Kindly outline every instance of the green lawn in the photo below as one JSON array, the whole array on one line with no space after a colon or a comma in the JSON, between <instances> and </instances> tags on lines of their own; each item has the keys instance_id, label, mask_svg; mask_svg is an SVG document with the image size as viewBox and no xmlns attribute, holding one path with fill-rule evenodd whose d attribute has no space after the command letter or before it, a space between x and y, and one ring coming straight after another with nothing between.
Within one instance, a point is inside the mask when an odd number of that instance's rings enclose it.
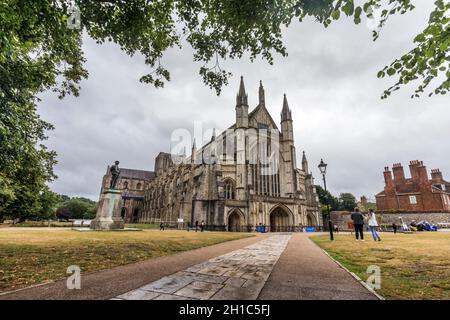
<instances>
[{"instance_id":1,"label":"green lawn","mask_svg":"<svg viewBox=\"0 0 450 320\"><path fill-rule=\"evenodd\" d=\"M83 272L91 272L131 263L155 257L162 256L228 241L253 236L252 234L242 233L214 232L193 232L168 230L161 232L157 230L109 232L82 231L46 229L40 230L0 230L0 292L12 290L67 277L66 270L69 265L78 265Z\"/></svg>"},{"instance_id":2,"label":"green lawn","mask_svg":"<svg viewBox=\"0 0 450 320\"><path fill-rule=\"evenodd\" d=\"M365 242L356 242L353 235L335 235L335 241L329 241L328 235L312 236L311 239L347 268L358 275L361 279L366 280L369 276L366 272L368 265L378 265L381 269L381 289L376 291L387 299L450 299L450 232L422 232L414 234L403 234L381 233L382 241L378 242L373 241L369 233Z\"/></svg>"}]
</instances>

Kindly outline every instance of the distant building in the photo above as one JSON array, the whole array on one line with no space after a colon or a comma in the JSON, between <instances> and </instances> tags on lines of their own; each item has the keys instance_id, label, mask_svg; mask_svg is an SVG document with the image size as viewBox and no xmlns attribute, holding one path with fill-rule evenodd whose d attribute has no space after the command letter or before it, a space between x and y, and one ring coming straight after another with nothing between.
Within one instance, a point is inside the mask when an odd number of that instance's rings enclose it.
<instances>
[{"instance_id":1,"label":"distant building","mask_svg":"<svg viewBox=\"0 0 450 320\"><path fill-rule=\"evenodd\" d=\"M382 211L429 212L450 212L450 183L444 180L442 173L439 169L435 169L431 170L431 179L429 179L427 170L422 161L415 160L410 162L409 168L411 177L406 179L403 166L399 163L394 164L391 172L389 167L385 167L384 174L385 185L384 190L376 195L376 202L378 210Z\"/></svg>"},{"instance_id":2,"label":"distant building","mask_svg":"<svg viewBox=\"0 0 450 320\"><path fill-rule=\"evenodd\" d=\"M156 176L154 172L134 169L120 168L120 173L116 188L122 191L121 215L126 223L138 222L143 203L145 188ZM100 195L109 188L111 176L109 172L109 165L108 167L102 181L102 186Z\"/></svg>"}]
</instances>

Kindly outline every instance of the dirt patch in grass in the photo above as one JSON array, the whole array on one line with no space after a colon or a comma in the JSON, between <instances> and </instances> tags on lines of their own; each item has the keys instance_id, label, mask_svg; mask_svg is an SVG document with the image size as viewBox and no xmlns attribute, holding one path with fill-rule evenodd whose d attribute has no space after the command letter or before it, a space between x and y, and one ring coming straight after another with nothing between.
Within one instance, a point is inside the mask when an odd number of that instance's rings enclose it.
<instances>
[{"instance_id":1,"label":"dirt patch in grass","mask_svg":"<svg viewBox=\"0 0 450 320\"><path fill-rule=\"evenodd\" d=\"M0 292L12 290L36 284L53 281L67 277L66 270L69 265L78 265L84 273L100 270L184 251L251 236L253 235L245 233L171 231L148 230L131 232L82 232L71 230L8 230L2 229L0 233Z\"/></svg>"},{"instance_id":2,"label":"dirt patch in grass","mask_svg":"<svg viewBox=\"0 0 450 320\"><path fill-rule=\"evenodd\" d=\"M378 265L381 269L381 289L376 291L387 299L450 299L450 232L424 232L413 234L403 234L381 233L382 241L377 243L368 238L365 242L356 242L353 235L335 235L335 242L330 242L327 235L312 236L311 239L350 270L358 275L361 279L366 280L370 275L366 273L368 265Z\"/></svg>"}]
</instances>

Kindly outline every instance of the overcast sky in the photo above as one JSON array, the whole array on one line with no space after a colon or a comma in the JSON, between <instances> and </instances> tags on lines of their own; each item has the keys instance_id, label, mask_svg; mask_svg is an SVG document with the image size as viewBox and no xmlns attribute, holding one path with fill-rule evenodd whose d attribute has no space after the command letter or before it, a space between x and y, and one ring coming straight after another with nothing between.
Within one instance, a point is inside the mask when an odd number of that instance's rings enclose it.
<instances>
[{"instance_id":1,"label":"overcast sky","mask_svg":"<svg viewBox=\"0 0 450 320\"><path fill-rule=\"evenodd\" d=\"M326 29L310 20L303 23L294 22L283 34L289 56L285 58L277 56L273 66L264 61L251 62L244 60L222 62L222 66L234 75L219 97L204 85L198 73L200 65L192 62L192 53L189 47L170 50L161 62L171 71L172 80L161 90L139 83L139 78L148 71L141 56L129 57L113 44L99 45L86 37L84 46L90 78L82 82L81 96L77 98L69 97L61 101L52 93L42 95L39 111L43 118L56 126L46 144L58 153L58 163L55 169L58 179L51 185L52 191L73 196L84 196L97 200L103 175L108 164L118 159L124 168L153 170L155 157L159 151L169 151L172 130L179 128L193 129L194 121L201 121L205 129L213 127L225 128L235 122L235 101L240 75L244 76L251 111L257 105L259 80L263 81L266 93L266 107L279 124L283 97L285 92L292 110L297 158L301 160L301 151L305 150L317 183L322 184L317 167L321 157L328 163L327 184L332 193L351 192L357 196L365 195L370 198L383 189L383 167L399 161L406 166L413 159L423 160L429 169L440 168L448 179L450 174L449 122L450 110L448 97L427 97L411 100L412 86L403 88L387 100L380 100L381 92L393 83L393 79L376 79L377 71L411 49L413 37L424 28L434 1L416 1L417 9L408 15L392 17L376 42L372 41L371 32L364 22L356 27L350 19L343 19Z\"/></svg>"}]
</instances>

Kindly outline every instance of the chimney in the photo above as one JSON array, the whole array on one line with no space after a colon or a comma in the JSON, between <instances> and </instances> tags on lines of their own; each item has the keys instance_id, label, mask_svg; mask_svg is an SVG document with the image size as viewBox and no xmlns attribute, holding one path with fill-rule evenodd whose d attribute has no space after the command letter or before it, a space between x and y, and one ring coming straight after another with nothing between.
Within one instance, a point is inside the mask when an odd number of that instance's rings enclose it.
<instances>
[{"instance_id":1,"label":"chimney","mask_svg":"<svg viewBox=\"0 0 450 320\"><path fill-rule=\"evenodd\" d=\"M416 180L416 182L419 178L418 172L417 169L418 164L419 166L419 161L417 160L411 160L410 163L409 167L412 180Z\"/></svg>"},{"instance_id":2,"label":"chimney","mask_svg":"<svg viewBox=\"0 0 450 320\"><path fill-rule=\"evenodd\" d=\"M420 183L429 184L429 180L428 173L426 168L427 167L423 165L423 161L421 161L418 163L417 170Z\"/></svg>"},{"instance_id":3,"label":"chimney","mask_svg":"<svg viewBox=\"0 0 450 320\"><path fill-rule=\"evenodd\" d=\"M442 183L443 181L443 177L442 172L438 169L432 169L431 171L432 181L436 183Z\"/></svg>"},{"instance_id":4,"label":"chimney","mask_svg":"<svg viewBox=\"0 0 450 320\"><path fill-rule=\"evenodd\" d=\"M389 171L389 167L385 167L383 173L386 187L392 187L393 183L392 178L392 174L390 170Z\"/></svg>"},{"instance_id":5,"label":"chimney","mask_svg":"<svg viewBox=\"0 0 450 320\"><path fill-rule=\"evenodd\" d=\"M401 164L402 163L397 163L393 164L393 170L392 168L394 178L394 182L397 184L401 184L404 183L405 179L404 169L403 168Z\"/></svg>"}]
</instances>

